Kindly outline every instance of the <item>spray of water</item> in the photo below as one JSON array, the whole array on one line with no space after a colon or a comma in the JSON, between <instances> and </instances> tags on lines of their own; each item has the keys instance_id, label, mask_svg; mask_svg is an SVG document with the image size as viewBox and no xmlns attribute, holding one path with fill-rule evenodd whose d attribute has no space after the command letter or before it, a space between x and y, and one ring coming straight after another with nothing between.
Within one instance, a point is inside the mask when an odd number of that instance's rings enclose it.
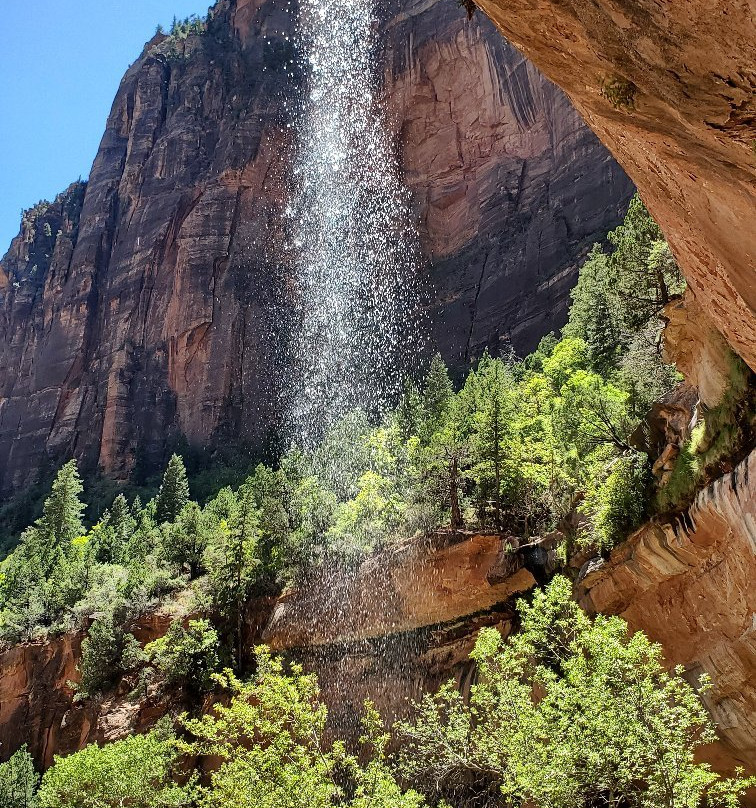
<instances>
[{"instance_id":1,"label":"spray of water","mask_svg":"<svg viewBox=\"0 0 756 808\"><path fill-rule=\"evenodd\" d=\"M375 416L396 400L413 357L421 353L419 317L419 252L406 189L401 183L396 152L379 99L375 52L377 43L375 0L302 0L300 15L300 46L308 68L309 82L299 120L300 147L294 173L295 196L289 210L301 305L301 322L294 356L296 385L290 406L293 437L306 445L317 441L325 429L348 410L361 407Z\"/></svg>"}]
</instances>

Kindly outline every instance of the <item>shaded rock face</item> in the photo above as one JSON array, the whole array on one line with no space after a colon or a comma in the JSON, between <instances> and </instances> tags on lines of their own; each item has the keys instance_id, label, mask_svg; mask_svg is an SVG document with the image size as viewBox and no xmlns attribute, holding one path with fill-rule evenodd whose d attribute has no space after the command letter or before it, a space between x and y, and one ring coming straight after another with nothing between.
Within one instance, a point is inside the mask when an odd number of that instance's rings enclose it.
<instances>
[{"instance_id":1,"label":"shaded rock face","mask_svg":"<svg viewBox=\"0 0 756 808\"><path fill-rule=\"evenodd\" d=\"M602 151L566 97L511 46L495 34L489 21L479 14L470 24L452 0L434 2L390 3L396 15L387 26L385 61L389 104L399 128L405 178L414 195L423 248L429 260L434 300L433 311L434 339L448 363L459 368L480 355L485 347L503 351L511 347L521 354L532 350L544 334L564 324L577 266L599 234L618 221L632 191L625 173Z\"/></svg>"},{"instance_id":2,"label":"shaded rock face","mask_svg":"<svg viewBox=\"0 0 756 808\"><path fill-rule=\"evenodd\" d=\"M662 645L668 663L683 666L694 679L703 672L711 677L714 689L704 697L724 742L709 752L719 767L745 766L752 770L756 759L756 567L756 500L753 481L756 477L756 451L731 472L701 491L685 517L669 525L649 524L613 552L610 560L585 577L578 587L579 601L589 611L619 614L635 629L640 629Z\"/></svg>"},{"instance_id":3,"label":"shaded rock face","mask_svg":"<svg viewBox=\"0 0 756 808\"><path fill-rule=\"evenodd\" d=\"M754 369L756 362L756 230L753 226L753 212L756 207L756 154L753 147L756 130L756 24L752 3L741 0L719 0L715 3L656 0L476 0L480 8L493 19L505 36L566 92L579 111L637 185L643 199L662 228L698 301L738 354Z\"/></svg>"},{"instance_id":4,"label":"shaded rock face","mask_svg":"<svg viewBox=\"0 0 756 808\"><path fill-rule=\"evenodd\" d=\"M220 0L211 32L173 47L157 36L126 74L117 95L80 209L79 227L66 230L48 264L41 265L28 250L22 233L0 266L0 493L26 486L45 467L72 455L116 478L162 464L169 445L183 435L193 445L210 448L233 440L257 449L268 444L280 410L278 387L286 319L292 296L281 212L286 202L292 147L287 115L301 93L301 76L292 68L295 16L283 0ZM438 344L450 363L461 366L488 345L529 350L543 334L562 324L578 258L619 221L632 185L560 93L504 41L484 17L468 25L454 3L444 0L393 0L384 7L380 60L388 109L417 215L432 288L431 309Z\"/></svg>"}]
</instances>

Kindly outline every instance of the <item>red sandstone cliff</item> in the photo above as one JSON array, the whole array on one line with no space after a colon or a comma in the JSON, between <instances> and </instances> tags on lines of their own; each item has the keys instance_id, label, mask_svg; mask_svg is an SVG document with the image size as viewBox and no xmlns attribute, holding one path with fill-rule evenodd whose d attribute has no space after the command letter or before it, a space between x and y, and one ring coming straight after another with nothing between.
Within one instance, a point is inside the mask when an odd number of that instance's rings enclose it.
<instances>
[{"instance_id":1,"label":"red sandstone cliff","mask_svg":"<svg viewBox=\"0 0 756 808\"><path fill-rule=\"evenodd\" d=\"M29 242L27 227L0 265L0 493L27 485L42 468L70 455L123 479L139 460L150 467L163 462L166 445L181 434L197 446L219 445L230 438L256 446L264 445L277 415L275 367L287 308L286 268L278 250L290 152L284 135L288 102L300 92L297 75L284 69L293 55L289 36L295 23L282 0L221 0L209 34L189 37L173 54L156 37L122 80L84 196L75 199L77 227L65 225L49 260L38 261L39 244ZM421 236L435 290L435 327L440 348L453 364L462 364L488 344L530 348L547 331L562 324L578 258L619 219L632 186L563 96L500 36L484 17L469 25L452 1L393 0L386 6L381 54L386 94L420 224Z\"/></svg>"}]
</instances>

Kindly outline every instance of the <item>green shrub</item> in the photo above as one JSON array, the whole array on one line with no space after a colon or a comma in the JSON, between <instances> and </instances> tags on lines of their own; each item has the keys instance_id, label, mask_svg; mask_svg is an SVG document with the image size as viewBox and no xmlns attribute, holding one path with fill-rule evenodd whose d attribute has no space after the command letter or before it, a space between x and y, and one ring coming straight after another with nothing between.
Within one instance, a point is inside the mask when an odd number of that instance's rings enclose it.
<instances>
[{"instance_id":1,"label":"green shrub","mask_svg":"<svg viewBox=\"0 0 756 808\"><path fill-rule=\"evenodd\" d=\"M608 551L640 526L647 515L648 510L651 479L648 457L644 454L634 453L623 456L614 461L605 481L590 491L580 509L589 516L591 525L590 531L583 537L582 542L594 545L602 552Z\"/></svg>"},{"instance_id":2,"label":"green shrub","mask_svg":"<svg viewBox=\"0 0 756 808\"><path fill-rule=\"evenodd\" d=\"M505 642L495 628L482 630L472 654L479 675L466 701L453 681L417 704L413 720L399 723L400 769L408 781L419 784L430 798L450 797L455 804L496 806L527 805L537 808L573 808L577 806L650 806L661 808L708 806L737 806L745 789L756 784L756 778L723 778L695 760L695 750L717 738L714 726L694 687L684 679L682 667L668 673L661 650L641 632L632 633L623 619L599 615L591 620L572 599L572 583L559 576L545 590L537 591L530 605L520 600L521 630ZM704 676L698 684L705 691L709 685Z\"/></svg>"},{"instance_id":3,"label":"green shrub","mask_svg":"<svg viewBox=\"0 0 756 808\"><path fill-rule=\"evenodd\" d=\"M125 631L116 619L113 612L96 617L89 629L87 636L82 643L82 653L78 668L81 676L80 681L77 685L77 698L81 699L91 697L103 691L126 671L138 665L144 660L139 644L132 634Z\"/></svg>"},{"instance_id":4,"label":"green shrub","mask_svg":"<svg viewBox=\"0 0 756 808\"><path fill-rule=\"evenodd\" d=\"M173 621L165 635L146 646L145 651L168 682L186 685L200 693L211 688L213 674L221 667L218 653L219 639L217 632L206 619L189 621L187 628L178 620Z\"/></svg>"},{"instance_id":5,"label":"green shrub","mask_svg":"<svg viewBox=\"0 0 756 808\"><path fill-rule=\"evenodd\" d=\"M665 485L658 489L655 500L655 509L660 513L686 508L691 504L697 491L711 479L718 477L732 465L751 444L756 422L756 399L754 392L756 376L734 353L731 357L731 366L729 384L718 405L710 409L703 408L698 423L692 431L690 438L682 445L671 474Z\"/></svg>"},{"instance_id":6,"label":"green shrub","mask_svg":"<svg viewBox=\"0 0 756 808\"><path fill-rule=\"evenodd\" d=\"M225 678L232 697L229 703L218 703L211 714L183 723L190 739L183 747L192 756L210 756L215 763L208 786L202 790L201 805L205 808L365 808L424 808L424 800L414 791L402 791L386 760L387 736L376 712L368 706L365 722L364 754L360 760L347 753L342 743L328 739L326 732L327 708L322 702L316 678L294 664L287 673L280 659L273 658L267 648L257 648L256 676L246 684L230 676Z\"/></svg>"},{"instance_id":7,"label":"green shrub","mask_svg":"<svg viewBox=\"0 0 756 808\"><path fill-rule=\"evenodd\" d=\"M65 757L56 756L54 765L44 774L38 796L38 808L157 808L178 808L192 804L192 784L178 785L173 776L180 758L175 740L163 730L157 730L145 735L135 735L102 747L92 744L81 751Z\"/></svg>"},{"instance_id":8,"label":"green shrub","mask_svg":"<svg viewBox=\"0 0 756 808\"><path fill-rule=\"evenodd\" d=\"M614 75L603 79L601 83L601 95L609 101L615 109L635 109L635 100L638 88L633 82L622 77Z\"/></svg>"}]
</instances>

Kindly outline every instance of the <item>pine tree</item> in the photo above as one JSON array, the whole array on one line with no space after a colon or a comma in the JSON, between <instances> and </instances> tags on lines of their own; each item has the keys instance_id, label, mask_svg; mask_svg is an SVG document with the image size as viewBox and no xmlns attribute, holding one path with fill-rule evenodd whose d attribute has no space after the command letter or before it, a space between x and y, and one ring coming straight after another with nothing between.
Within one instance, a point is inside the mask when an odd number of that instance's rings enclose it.
<instances>
[{"instance_id":1,"label":"pine tree","mask_svg":"<svg viewBox=\"0 0 756 808\"><path fill-rule=\"evenodd\" d=\"M189 567L190 580L196 578L201 570L202 557L210 537L210 527L208 518L196 502L189 502L182 510L173 524L163 529L163 546L165 557L181 566L185 565Z\"/></svg>"},{"instance_id":2,"label":"pine tree","mask_svg":"<svg viewBox=\"0 0 756 808\"><path fill-rule=\"evenodd\" d=\"M112 533L112 560L117 563L122 563L125 549L136 527L136 522L131 513L127 500L123 494L119 494L114 500L110 510L109 527Z\"/></svg>"},{"instance_id":3,"label":"pine tree","mask_svg":"<svg viewBox=\"0 0 756 808\"><path fill-rule=\"evenodd\" d=\"M422 397L416 385L411 381L405 382L405 389L395 413L396 421L401 434L404 440L408 440L410 437L418 435L421 428L423 417Z\"/></svg>"},{"instance_id":4,"label":"pine tree","mask_svg":"<svg viewBox=\"0 0 756 808\"><path fill-rule=\"evenodd\" d=\"M510 452L512 435L511 424L513 413L512 391L513 387L513 378L510 370L502 360L493 358L486 352L480 362L477 372L468 379L464 393L469 400L467 406L471 408L470 421L472 429L471 442L477 463L474 472L481 487L481 494L487 489L492 493L496 526L501 527L503 484L505 480L505 467L512 467ZM513 475L509 474L506 479L509 484ZM486 509L481 501L482 512Z\"/></svg>"},{"instance_id":5,"label":"pine tree","mask_svg":"<svg viewBox=\"0 0 756 808\"><path fill-rule=\"evenodd\" d=\"M189 500L189 488L186 470L183 459L175 453L170 459L164 475L161 487L156 499L156 521L159 523L175 521L181 511Z\"/></svg>"},{"instance_id":6,"label":"pine tree","mask_svg":"<svg viewBox=\"0 0 756 808\"><path fill-rule=\"evenodd\" d=\"M258 550L260 541L259 514L255 506L253 494L249 487L243 487L239 494L238 504L227 523L221 523L216 541L211 544L206 555L206 563L209 573L209 586L215 606L230 621L235 642L235 653L237 666L241 667L242 647L242 629L244 605L251 594L259 576L260 563Z\"/></svg>"},{"instance_id":7,"label":"pine tree","mask_svg":"<svg viewBox=\"0 0 756 808\"><path fill-rule=\"evenodd\" d=\"M445 364L439 353L433 357L425 383L422 397L423 421L420 437L425 443L429 442L431 437L443 424L454 395L454 389Z\"/></svg>"},{"instance_id":8,"label":"pine tree","mask_svg":"<svg viewBox=\"0 0 756 808\"><path fill-rule=\"evenodd\" d=\"M36 789L39 782L39 776L35 770L33 759L29 753L26 744L17 751L4 763L0 764L0 807L5 808L34 808L37 804L35 796Z\"/></svg>"},{"instance_id":9,"label":"pine tree","mask_svg":"<svg viewBox=\"0 0 756 808\"><path fill-rule=\"evenodd\" d=\"M38 556L45 574L49 573L60 549L67 553L73 540L85 532L81 517L85 506L80 497L83 487L77 468L76 461L71 460L60 469L52 486L50 495L45 502L42 515L33 526L26 530L22 539L25 553Z\"/></svg>"}]
</instances>

